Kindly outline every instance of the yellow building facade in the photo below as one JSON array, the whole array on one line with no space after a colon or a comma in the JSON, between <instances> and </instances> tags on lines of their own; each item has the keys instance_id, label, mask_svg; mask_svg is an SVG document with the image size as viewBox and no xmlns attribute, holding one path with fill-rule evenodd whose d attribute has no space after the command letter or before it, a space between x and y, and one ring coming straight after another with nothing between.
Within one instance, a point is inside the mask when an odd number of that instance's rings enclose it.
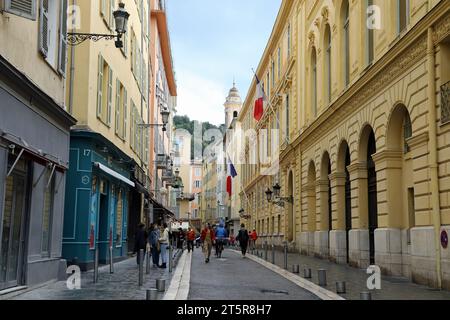
<instances>
[{"instance_id":1,"label":"yellow building facade","mask_svg":"<svg viewBox=\"0 0 450 320\"><path fill-rule=\"evenodd\" d=\"M263 165L244 165L243 186L249 199L246 210L252 215L251 222L267 241L279 244L286 240L292 250L363 268L375 263L387 274L406 276L416 282L436 287L450 288L450 253L441 239L450 228L449 186L450 134L448 123L448 88L450 64L449 38L450 5L448 1L405 0L393 1L300 1L283 1L272 34L256 73L264 85L270 104L266 102L265 117L258 124L252 119L256 82L252 84L239 119L246 130L280 127L279 139L269 139L268 150L278 140L280 170L274 175L262 175ZM294 199L284 203L284 208L268 203L263 192L277 182L281 185L281 196ZM251 148L246 147L244 157L251 157Z\"/></svg>"}]
</instances>

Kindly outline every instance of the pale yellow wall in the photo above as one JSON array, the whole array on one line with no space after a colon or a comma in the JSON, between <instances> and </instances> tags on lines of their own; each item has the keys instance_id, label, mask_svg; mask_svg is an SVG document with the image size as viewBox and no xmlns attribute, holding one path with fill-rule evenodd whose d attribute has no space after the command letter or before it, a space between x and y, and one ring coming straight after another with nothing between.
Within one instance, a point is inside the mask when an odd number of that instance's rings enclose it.
<instances>
[{"instance_id":1,"label":"pale yellow wall","mask_svg":"<svg viewBox=\"0 0 450 320\"><path fill-rule=\"evenodd\" d=\"M291 91L291 147L281 149L280 158L281 164L280 181L282 196L287 194L288 174L291 169L294 177L294 231L297 236L300 232L322 230L324 226L323 216L326 211L319 190L322 156L326 151L330 154L332 173L336 173L338 148L343 139L347 141L351 152L351 162L353 230L367 227L364 187L358 184L358 161L363 157L360 152L360 138L363 127L368 124L374 129L377 147L377 176L379 227L409 228L406 189L413 185L415 189L415 226L427 226L431 224L431 204L427 145L420 137L428 132L427 98L426 29L416 36L411 29L420 22L425 14L441 1L410 1L410 23L405 31L398 35L397 30L394 1L373 1L382 8L382 30L375 31L375 57L372 68L368 68L366 58L364 21L362 1L350 1L350 86L346 89L343 79L343 65L340 42L342 38L339 11L342 1L284 1L272 34L257 71L259 78L265 80L267 71L271 66L270 56L275 55L286 26L289 22L293 25L292 42L295 65L291 73L292 85L285 87L279 83L271 91L272 106L277 109L282 101L277 101L272 92L286 93L286 88ZM252 223L265 221L263 233L267 232L267 219L282 212L282 230L287 233L292 227L288 225L283 209L269 207L266 200L256 196L273 184L273 180L260 175L257 166L243 165L241 182L249 198L249 203L245 209L252 215ZM411 147L411 153L391 162L386 148L387 128L391 113L400 102L406 106L412 121L414 142ZM450 223L449 160L449 131L446 126L439 126L438 131L438 151L441 216L443 225ZM326 20L330 24L332 35L332 100L330 105L325 98L325 83L323 34ZM253 82L246 97L240 117L244 130L263 127L272 120L274 116L267 116L257 125L253 118L253 106L255 98L255 82ZM450 80L449 63L449 46L442 44L436 48L436 91L444 83ZM311 105L310 59L312 46L317 50L318 83L317 88L318 113L314 118ZM308 169L312 161L315 166L313 200L307 200ZM332 189L333 229L342 228L342 221L338 218L337 195ZM402 194L403 200L395 204L390 190L406 190ZM312 217L308 218L308 203L314 201L315 207ZM441 23L436 33L442 38L445 33L445 23ZM398 216L388 213L396 210L402 211ZM395 169L397 165L395 161L400 161L401 172ZM282 132L285 119L280 117ZM373 76L378 73L386 76ZM247 148L246 157L250 154ZM357 82L362 84L356 88ZM391 178L399 176L399 180Z\"/></svg>"},{"instance_id":2,"label":"pale yellow wall","mask_svg":"<svg viewBox=\"0 0 450 320\"><path fill-rule=\"evenodd\" d=\"M65 104L64 97L64 91L65 79L58 73L57 62L53 64L48 63L41 54L39 50L39 28L40 24L39 13L39 1L36 1L36 19L32 20L9 13L4 11L0 13L0 54L16 68L22 72L43 91L55 100L63 108ZM58 52L55 52L56 56L58 56ZM55 47L59 48L59 44ZM60 23L58 18L58 25Z\"/></svg>"},{"instance_id":3,"label":"pale yellow wall","mask_svg":"<svg viewBox=\"0 0 450 320\"><path fill-rule=\"evenodd\" d=\"M140 164L140 159L130 146L130 137L132 102L133 100L144 122L148 124L149 103L146 95L141 111L141 94L131 68L131 29L136 35L137 42L143 53L143 57L148 66L148 48L141 43L141 24L136 5L134 0L124 0L125 8L130 14L128 25L128 57L124 55L121 50L115 47L114 41L102 40L98 42L88 41L75 48L74 96L73 114L78 120L78 125L87 126L92 130L101 134L111 141L129 156L134 158ZM113 90L111 123L110 128L97 118L96 108L97 100L98 55L101 54L113 71ZM73 32L106 33L111 33L100 14L100 1L77 0L77 4L81 10L81 28ZM115 105L116 79L119 79L126 89L128 94L127 112L127 125L126 140L124 141L115 134ZM147 13L149 12L146 0L144 6ZM145 168L149 164L143 163ZM69 58L69 67L71 62Z\"/></svg>"}]
</instances>

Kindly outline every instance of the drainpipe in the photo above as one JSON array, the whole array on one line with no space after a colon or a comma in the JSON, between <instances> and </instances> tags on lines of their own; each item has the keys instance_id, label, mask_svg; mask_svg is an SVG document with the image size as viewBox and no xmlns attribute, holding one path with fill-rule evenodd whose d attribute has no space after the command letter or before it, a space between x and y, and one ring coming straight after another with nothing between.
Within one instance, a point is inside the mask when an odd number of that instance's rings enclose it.
<instances>
[{"instance_id":1,"label":"drainpipe","mask_svg":"<svg viewBox=\"0 0 450 320\"><path fill-rule=\"evenodd\" d=\"M69 106L68 110L69 114L73 114L73 99L74 83L75 63L75 46L71 46L71 60L69 86ZM72 33L75 26L75 20L73 17L72 22ZM72 0L72 8L75 8L76 4L76 0Z\"/></svg>"},{"instance_id":2,"label":"drainpipe","mask_svg":"<svg viewBox=\"0 0 450 320\"><path fill-rule=\"evenodd\" d=\"M433 27L428 27L427 50L428 87L428 114L430 150L430 160L431 188L433 225L435 234L435 247L436 263L437 285L440 290L442 286L441 271L441 261L440 238L441 221L440 212L439 190L438 173L437 148L436 102L435 65L435 53L433 41Z\"/></svg>"}]
</instances>

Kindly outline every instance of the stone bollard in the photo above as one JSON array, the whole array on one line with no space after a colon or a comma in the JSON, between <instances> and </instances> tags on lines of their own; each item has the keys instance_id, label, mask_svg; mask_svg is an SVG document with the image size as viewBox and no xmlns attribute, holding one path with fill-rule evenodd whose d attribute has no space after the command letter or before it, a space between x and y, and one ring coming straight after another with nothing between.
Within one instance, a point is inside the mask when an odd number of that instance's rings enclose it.
<instances>
[{"instance_id":1,"label":"stone bollard","mask_svg":"<svg viewBox=\"0 0 450 320\"><path fill-rule=\"evenodd\" d=\"M340 281L336 282L336 292L339 294L345 294L346 292L346 282L344 281Z\"/></svg>"},{"instance_id":2,"label":"stone bollard","mask_svg":"<svg viewBox=\"0 0 450 320\"><path fill-rule=\"evenodd\" d=\"M292 268L292 272L295 274L299 274L299 265L293 265Z\"/></svg>"},{"instance_id":3,"label":"stone bollard","mask_svg":"<svg viewBox=\"0 0 450 320\"><path fill-rule=\"evenodd\" d=\"M173 265L173 250L171 242L169 245L169 273L172 273Z\"/></svg>"},{"instance_id":4,"label":"stone bollard","mask_svg":"<svg viewBox=\"0 0 450 320\"><path fill-rule=\"evenodd\" d=\"M146 300L158 300L159 296L157 289L153 288L146 290Z\"/></svg>"},{"instance_id":5,"label":"stone bollard","mask_svg":"<svg viewBox=\"0 0 450 320\"><path fill-rule=\"evenodd\" d=\"M138 253L139 255L139 277L138 281L139 286L142 286L143 284L143 268L144 254L144 250L142 249L140 249Z\"/></svg>"},{"instance_id":6,"label":"stone bollard","mask_svg":"<svg viewBox=\"0 0 450 320\"><path fill-rule=\"evenodd\" d=\"M98 282L98 277L99 259L99 254L97 246L94 250L94 277L93 282L96 283Z\"/></svg>"},{"instance_id":7,"label":"stone bollard","mask_svg":"<svg viewBox=\"0 0 450 320\"><path fill-rule=\"evenodd\" d=\"M284 269L287 270L288 268L288 245L286 241L284 244Z\"/></svg>"},{"instance_id":8,"label":"stone bollard","mask_svg":"<svg viewBox=\"0 0 450 320\"><path fill-rule=\"evenodd\" d=\"M164 279L157 279L156 282L156 288L158 292L165 292L166 284L166 280Z\"/></svg>"},{"instance_id":9,"label":"stone bollard","mask_svg":"<svg viewBox=\"0 0 450 320\"><path fill-rule=\"evenodd\" d=\"M312 273L310 268L305 268L304 271L304 278L307 279L311 279L312 277Z\"/></svg>"},{"instance_id":10,"label":"stone bollard","mask_svg":"<svg viewBox=\"0 0 450 320\"><path fill-rule=\"evenodd\" d=\"M274 244L271 245L272 255L272 264L275 264L275 248Z\"/></svg>"},{"instance_id":11,"label":"stone bollard","mask_svg":"<svg viewBox=\"0 0 450 320\"><path fill-rule=\"evenodd\" d=\"M360 299L363 300L372 300L372 297L370 292L361 292L360 295Z\"/></svg>"},{"instance_id":12,"label":"stone bollard","mask_svg":"<svg viewBox=\"0 0 450 320\"><path fill-rule=\"evenodd\" d=\"M266 240L264 243L264 260L267 261L268 259L268 244Z\"/></svg>"},{"instance_id":13,"label":"stone bollard","mask_svg":"<svg viewBox=\"0 0 450 320\"><path fill-rule=\"evenodd\" d=\"M110 247L109 253L110 259L110 274L113 274L114 272L114 262L113 251L113 247Z\"/></svg>"},{"instance_id":14,"label":"stone bollard","mask_svg":"<svg viewBox=\"0 0 450 320\"><path fill-rule=\"evenodd\" d=\"M319 286L325 286L327 285L326 274L326 270L324 269L319 269L318 272L318 282Z\"/></svg>"},{"instance_id":15,"label":"stone bollard","mask_svg":"<svg viewBox=\"0 0 450 320\"><path fill-rule=\"evenodd\" d=\"M151 254L149 249L148 252L146 254L146 273L147 275L150 274L150 266Z\"/></svg>"}]
</instances>

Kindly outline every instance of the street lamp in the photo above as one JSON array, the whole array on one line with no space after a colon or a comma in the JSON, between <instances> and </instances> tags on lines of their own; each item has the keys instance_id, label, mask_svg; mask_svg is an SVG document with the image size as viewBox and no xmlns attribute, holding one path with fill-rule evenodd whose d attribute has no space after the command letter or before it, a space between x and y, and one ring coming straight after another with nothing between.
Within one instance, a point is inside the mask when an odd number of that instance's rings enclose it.
<instances>
[{"instance_id":1,"label":"street lamp","mask_svg":"<svg viewBox=\"0 0 450 320\"><path fill-rule=\"evenodd\" d=\"M292 196L286 197L282 197L280 196L281 186L277 182L273 187L273 192L269 187L266 192L265 192L268 203L272 203L280 207L284 207L286 202L292 204L294 200Z\"/></svg>"},{"instance_id":2,"label":"street lamp","mask_svg":"<svg viewBox=\"0 0 450 320\"><path fill-rule=\"evenodd\" d=\"M239 212L241 218L245 219L247 220L251 218L251 215L249 214L245 214L245 210L243 209L242 208Z\"/></svg>"},{"instance_id":3,"label":"street lamp","mask_svg":"<svg viewBox=\"0 0 450 320\"><path fill-rule=\"evenodd\" d=\"M162 131L164 132L167 131L166 127L169 121L170 111L166 108L165 108L160 112L162 119L163 124L138 124L139 127L148 128L157 126L161 126L163 127Z\"/></svg>"},{"instance_id":4,"label":"street lamp","mask_svg":"<svg viewBox=\"0 0 450 320\"><path fill-rule=\"evenodd\" d=\"M121 2L119 6L118 10L114 11L113 14L115 22L117 34L103 34L81 33L67 33L67 40L69 45L75 46L81 44L87 40L91 40L96 42L102 39L108 40L112 40L116 39L115 44L116 48L123 48L123 42L121 41L122 35L127 32L127 27L130 14L125 10L125 4Z\"/></svg>"}]
</instances>

